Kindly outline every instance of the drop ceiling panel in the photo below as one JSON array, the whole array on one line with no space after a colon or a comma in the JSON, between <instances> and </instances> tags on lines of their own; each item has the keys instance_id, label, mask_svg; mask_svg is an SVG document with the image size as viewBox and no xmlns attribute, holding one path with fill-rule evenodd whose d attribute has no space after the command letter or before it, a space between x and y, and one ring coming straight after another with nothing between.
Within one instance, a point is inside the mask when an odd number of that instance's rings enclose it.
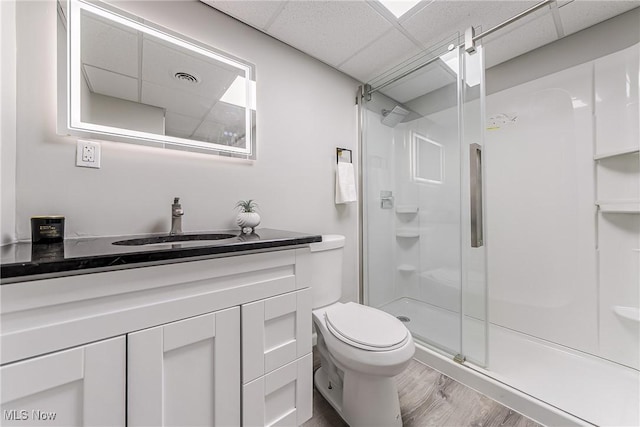
<instances>
[{"instance_id":1,"label":"drop ceiling panel","mask_svg":"<svg viewBox=\"0 0 640 427\"><path fill-rule=\"evenodd\" d=\"M173 136L185 138L190 138L197 128L201 123L201 121L193 118L175 113L167 112L165 116L165 124L166 134Z\"/></svg>"},{"instance_id":2,"label":"drop ceiling panel","mask_svg":"<svg viewBox=\"0 0 640 427\"><path fill-rule=\"evenodd\" d=\"M528 16L496 33L487 37L482 41L485 48L485 67L489 68L510 59L552 42L558 39L555 24L552 16L549 10L545 8Z\"/></svg>"},{"instance_id":3,"label":"drop ceiling panel","mask_svg":"<svg viewBox=\"0 0 640 427\"><path fill-rule=\"evenodd\" d=\"M137 32L116 23L106 23L100 19L91 17L83 14L81 26L81 53L82 63L134 77L138 77L138 37Z\"/></svg>"},{"instance_id":4,"label":"drop ceiling panel","mask_svg":"<svg viewBox=\"0 0 640 427\"><path fill-rule=\"evenodd\" d=\"M433 1L401 24L408 32L428 48L448 38L458 31L462 36L467 27L482 27L483 31L498 24L537 3L536 1Z\"/></svg>"},{"instance_id":5,"label":"drop ceiling panel","mask_svg":"<svg viewBox=\"0 0 640 427\"><path fill-rule=\"evenodd\" d=\"M205 121L196 129L193 136L200 140L216 143L224 139L224 135L225 129L224 125L216 122Z\"/></svg>"},{"instance_id":6,"label":"drop ceiling panel","mask_svg":"<svg viewBox=\"0 0 640 427\"><path fill-rule=\"evenodd\" d=\"M456 82L456 76L453 71L448 68L443 61L438 60L433 63L415 72L409 76L381 90L384 94L399 102L404 103L448 85Z\"/></svg>"},{"instance_id":7,"label":"drop ceiling panel","mask_svg":"<svg viewBox=\"0 0 640 427\"><path fill-rule=\"evenodd\" d=\"M142 102L146 104L163 108L170 112L177 113L200 120L204 117L213 105L215 101L187 93L183 91L163 86L156 85L145 81L142 85Z\"/></svg>"},{"instance_id":8,"label":"drop ceiling panel","mask_svg":"<svg viewBox=\"0 0 640 427\"><path fill-rule=\"evenodd\" d=\"M213 59L209 60L205 57L190 54L185 51L179 51L146 36L143 43L144 54L142 68L142 80L154 84L217 100L221 97L234 80L238 73L221 67L213 63ZM184 72L194 75L199 79L199 83L193 83L176 79L174 75L178 72Z\"/></svg>"},{"instance_id":9,"label":"drop ceiling panel","mask_svg":"<svg viewBox=\"0 0 640 427\"><path fill-rule=\"evenodd\" d=\"M484 31L499 24L536 4L540 0L425 0L406 15L398 19L382 10L376 0L324 0L314 1L290 0L285 2L241 0L235 1L201 0L240 20L258 28L270 35L362 81L367 81L402 62L414 52L413 47L400 37L399 33L428 49L450 39L453 34L463 34L468 26ZM497 32L487 43L492 42L486 58L489 67L556 40L558 35L550 14L548 19L523 26L521 21ZM570 34L639 6L640 1L559 0L560 14L565 34ZM542 10L548 14L550 8L546 7Z\"/></svg>"},{"instance_id":10,"label":"drop ceiling panel","mask_svg":"<svg viewBox=\"0 0 640 427\"><path fill-rule=\"evenodd\" d=\"M281 8L285 1L271 1L267 0L261 1L227 1L201 0L205 3L256 28L264 29L274 14Z\"/></svg>"},{"instance_id":11,"label":"drop ceiling panel","mask_svg":"<svg viewBox=\"0 0 640 427\"><path fill-rule=\"evenodd\" d=\"M269 29L269 34L287 43L300 50L333 66L337 66L390 29L393 26L364 1L290 1L284 7Z\"/></svg>"},{"instance_id":12,"label":"drop ceiling panel","mask_svg":"<svg viewBox=\"0 0 640 427\"><path fill-rule=\"evenodd\" d=\"M88 81L89 85L93 92L104 95L136 102L138 102L138 79L104 70L102 69L86 65L83 68Z\"/></svg>"},{"instance_id":13,"label":"drop ceiling panel","mask_svg":"<svg viewBox=\"0 0 640 427\"><path fill-rule=\"evenodd\" d=\"M224 125L216 122L205 121L197 128L193 136L200 140L211 142L219 143L227 145L242 146L246 143L245 132L244 127Z\"/></svg>"},{"instance_id":14,"label":"drop ceiling panel","mask_svg":"<svg viewBox=\"0 0 640 427\"><path fill-rule=\"evenodd\" d=\"M344 72L359 79L360 81L367 82L378 75L378 70L385 70L393 67L420 53L421 49L417 46L398 30L394 28L386 33L371 44L342 64L339 69Z\"/></svg>"},{"instance_id":15,"label":"drop ceiling panel","mask_svg":"<svg viewBox=\"0 0 640 427\"><path fill-rule=\"evenodd\" d=\"M574 1L564 5L559 10L566 36L581 30L639 6L640 2L636 1L603 1L581 0L574 0Z\"/></svg>"},{"instance_id":16,"label":"drop ceiling panel","mask_svg":"<svg viewBox=\"0 0 640 427\"><path fill-rule=\"evenodd\" d=\"M234 105L223 102L217 102L209 112L205 120L212 122L217 122L227 124L228 127L235 128L244 129L245 125L245 109Z\"/></svg>"}]
</instances>

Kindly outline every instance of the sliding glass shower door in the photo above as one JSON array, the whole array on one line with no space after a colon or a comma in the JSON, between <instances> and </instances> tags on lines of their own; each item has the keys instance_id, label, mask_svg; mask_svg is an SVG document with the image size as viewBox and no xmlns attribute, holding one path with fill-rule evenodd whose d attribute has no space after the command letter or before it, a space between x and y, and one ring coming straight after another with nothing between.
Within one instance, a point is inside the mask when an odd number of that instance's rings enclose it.
<instances>
[{"instance_id":1,"label":"sliding glass shower door","mask_svg":"<svg viewBox=\"0 0 640 427\"><path fill-rule=\"evenodd\" d=\"M481 47L472 56L459 47L457 34L421 57L409 61L366 85L361 106L362 133L364 224L363 242L365 303L389 312L404 322L417 340L452 355L484 366L486 358L486 301L485 260L482 236L481 162L482 142L482 104L483 76Z\"/></svg>"}]
</instances>

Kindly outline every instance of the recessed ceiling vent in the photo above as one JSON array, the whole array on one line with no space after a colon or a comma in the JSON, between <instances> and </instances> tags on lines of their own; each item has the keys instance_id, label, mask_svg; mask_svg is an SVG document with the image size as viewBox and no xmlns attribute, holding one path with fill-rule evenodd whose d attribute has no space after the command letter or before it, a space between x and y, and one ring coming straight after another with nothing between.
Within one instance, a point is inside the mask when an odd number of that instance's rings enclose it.
<instances>
[{"instance_id":1,"label":"recessed ceiling vent","mask_svg":"<svg viewBox=\"0 0 640 427\"><path fill-rule=\"evenodd\" d=\"M195 76L189 73L183 72L177 72L174 74L174 78L178 80L183 82L195 84L199 83L199 79Z\"/></svg>"}]
</instances>

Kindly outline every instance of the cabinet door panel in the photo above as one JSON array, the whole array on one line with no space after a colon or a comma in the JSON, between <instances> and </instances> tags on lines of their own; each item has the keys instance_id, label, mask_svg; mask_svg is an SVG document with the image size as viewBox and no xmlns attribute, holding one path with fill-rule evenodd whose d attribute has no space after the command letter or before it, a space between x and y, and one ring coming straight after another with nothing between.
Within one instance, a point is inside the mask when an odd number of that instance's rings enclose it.
<instances>
[{"instance_id":1,"label":"cabinet door panel","mask_svg":"<svg viewBox=\"0 0 640 427\"><path fill-rule=\"evenodd\" d=\"M125 426L125 337L116 338L3 366L0 370L0 376L2 383L2 418L0 423L4 426L18 425L77 426Z\"/></svg>"},{"instance_id":2,"label":"cabinet door panel","mask_svg":"<svg viewBox=\"0 0 640 427\"><path fill-rule=\"evenodd\" d=\"M309 288L248 304L242 306L243 320L242 324L243 338L243 383L247 383L261 376L289 363L311 351L311 294Z\"/></svg>"},{"instance_id":3,"label":"cabinet door panel","mask_svg":"<svg viewBox=\"0 0 640 427\"><path fill-rule=\"evenodd\" d=\"M196 426L217 426L238 425L240 421L240 326L239 307L229 309L129 334L128 342L128 425L133 426L159 425Z\"/></svg>"},{"instance_id":4,"label":"cabinet door panel","mask_svg":"<svg viewBox=\"0 0 640 427\"><path fill-rule=\"evenodd\" d=\"M307 355L243 386L243 426L299 426L312 416L312 354Z\"/></svg>"}]
</instances>

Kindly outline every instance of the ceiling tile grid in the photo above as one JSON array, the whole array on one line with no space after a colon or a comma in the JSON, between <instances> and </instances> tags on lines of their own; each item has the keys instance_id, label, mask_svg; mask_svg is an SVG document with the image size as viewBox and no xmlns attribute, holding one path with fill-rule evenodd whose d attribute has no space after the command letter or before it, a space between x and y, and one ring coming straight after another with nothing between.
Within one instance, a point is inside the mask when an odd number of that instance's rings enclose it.
<instances>
[{"instance_id":1,"label":"ceiling tile grid","mask_svg":"<svg viewBox=\"0 0 640 427\"><path fill-rule=\"evenodd\" d=\"M558 39L555 23L552 14L548 8L543 8L525 17L500 31L484 38L482 42L485 47L485 66L488 68L552 42Z\"/></svg>"},{"instance_id":2,"label":"ceiling tile grid","mask_svg":"<svg viewBox=\"0 0 640 427\"><path fill-rule=\"evenodd\" d=\"M424 48L421 42L413 37L410 33L406 31L404 27L400 24L402 19L403 21L414 14L423 7L427 5L427 1L425 0L417 5L409 11L404 14L399 18L396 18L394 14L390 11L378 0L366 0L368 6L372 8L398 30L418 46Z\"/></svg>"},{"instance_id":3,"label":"ceiling tile grid","mask_svg":"<svg viewBox=\"0 0 640 427\"><path fill-rule=\"evenodd\" d=\"M84 64L83 69L90 87L93 92L104 95L128 100L134 102L138 102L138 79L98 68Z\"/></svg>"},{"instance_id":4,"label":"ceiling tile grid","mask_svg":"<svg viewBox=\"0 0 640 427\"><path fill-rule=\"evenodd\" d=\"M254 0L244 1L222 0L201 0L205 3L249 25L264 31L274 15L280 12L286 1L280 1L264 0L260 1Z\"/></svg>"},{"instance_id":5,"label":"ceiling tile grid","mask_svg":"<svg viewBox=\"0 0 640 427\"><path fill-rule=\"evenodd\" d=\"M290 0L286 1L264 0L200 0L294 47L332 66L361 81L368 81L416 54L416 48L425 50L471 27L486 31L538 3L539 0L425 0L397 19L376 0ZM499 31L484 41L487 46L487 66L495 65L558 39L558 31L549 7L543 9ZM558 0L557 24L568 35L639 6L639 0Z\"/></svg>"},{"instance_id":6,"label":"ceiling tile grid","mask_svg":"<svg viewBox=\"0 0 640 427\"><path fill-rule=\"evenodd\" d=\"M199 120L173 112L167 111L165 115L165 130L166 134L189 139L201 123L201 120Z\"/></svg>"},{"instance_id":7,"label":"ceiling tile grid","mask_svg":"<svg viewBox=\"0 0 640 427\"><path fill-rule=\"evenodd\" d=\"M289 44L335 67L340 64L377 38L392 28L391 24L364 1L337 1L291 1L287 3L269 28L269 34L281 40L285 40Z\"/></svg>"},{"instance_id":8,"label":"ceiling tile grid","mask_svg":"<svg viewBox=\"0 0 640 427\"><path fill-rule=\"evenodd\" d=\"M390 85L384 89L384 93L394 99L400 102L407 102L416 98L417 94L422 94L429 93L445 86L456 83L457 75L450 69L440 59L406 77ZM416 88L421 88L417 92Z\"/></svg>"},{"instance_id":9,"label":"ceiling tile grid","mask_svg":"<svg viewBox=\"0 0 640 427\"><path fill-rule=\"evenodd\" d=\"M195 96L180 90L143 81L142 86L142 103L167 109L169 111L191 117L198 120L203 119L213 105L218 100L208 97Z\"/></svg>"},{"instance_id":10,"label":"ceiling tile grid","mask_svg":"<svg viewBox=\"0 0 640 427\"><path fill-rule=\"evenodd\" d=\"M202 56L197 58L184 52L166 47L145 36L143 44L142 80L166 87L187 92L199 96L205 94L209 98L219 99L235 79L238 71L234 72L215 65L212 61L205 61ZM175 79L175 73L189 73L198 79L198 83Z\"/></svg>"},{"instance_id":11,"label":"ceiling tile grid","mask_svg":"<svg viewBox=\"0 0 640 427\"><path fill-rule=\"evenodd\" d=\"M566 36L615 16L640 6L640 1L605 1L583 0L575 0L571 2L561 5L559 9L561 18Z\"/></svg>"},{"instance_id":12,"label":"ceiling tile grid","mask_svg":"<svg viewBox=\"0 0 640 427\"><path fill-rule=\"evenodd\" d=\"M83 42L81 46L81 57L83 63L134 77L138 77L138 37L136 33L119 25L106 24L100 19L82 15L81 38Z\"/></svg>"},{"instance_id":13,"label":"ceiling tile grid","mask_svg":"<svg viewBox=\"0 0 640 427\"><path fill-rule=\"evenodd\" d=\"M393 28L344 62L337 67L345 73L354 77L361 81L368 81L375 77L378 70L385 70L404 62L410 58L420 53L422 49L409 40L397 29Z\"/></svg>"},{"instance_id":14,"label":"ceiling tile grid","mask_svg":"<svg viewBox=\"0 0 640 427\"><path fill-rule=\"evenodd\" d=\"M433 1L402 24L406 30L428 47L436 44L458 32L462 35L468 27L480 27L480 30L486 30L498 24L535 4L537 1Z\"/></svg>"},{"instance_id":15,"label":"ceiling tile grid","mask_svg":"<svg viewBox=\"0 0 640 427\"><path fill-rule=\"evenodd\" d=\"M244 108L223 102L217 102L209 112L206 117L205 120L212 122L216 122L224 124L228 124L231 126L239 126L244 129L245 123L245 114L246 112Z\"/></svg>"},{"instance_id":16,"label":"ceiling tile grid","mask_svg":"<svg viewBox=\"0 0 640 427\"><path fill-rule=\"evenodd\" d=\"M212 142L217 142L222 134L223 136L226 129L222 124L216 122L204 121L195 129L192 136L200 140Z\"/></svg>"}]
</instances>

